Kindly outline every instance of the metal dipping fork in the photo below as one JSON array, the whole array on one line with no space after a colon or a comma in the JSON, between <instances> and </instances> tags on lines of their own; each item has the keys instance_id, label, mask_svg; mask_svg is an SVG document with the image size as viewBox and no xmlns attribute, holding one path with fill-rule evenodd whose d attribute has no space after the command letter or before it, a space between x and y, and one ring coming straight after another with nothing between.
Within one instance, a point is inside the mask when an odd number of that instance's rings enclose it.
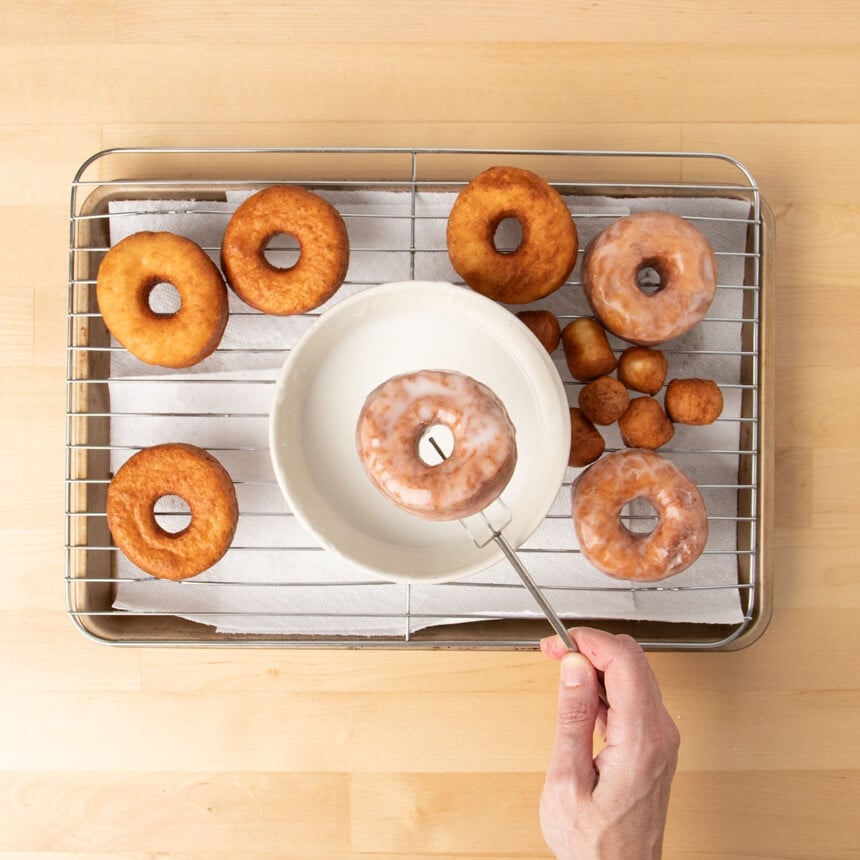
<instances>
[{"instance_id":1,"label":"metal dipping fork","mask_svg":"<svg viewBox=\"0 0 860 860\"><path fill-rule=\"evenodd\" d=\"M502 532L512 521L512 513L499 496L488 508L468 519L458 519L462 526L477 548L482 549L492 542L497 544L543 612L548 621L570 651L578 651L564 624L517 555L514 549ZM442 461L448 458L434 438L430 436L427 440ZM481 524L485 534L477 534L474 528L476 521ZM493 521L488 513L492 508L497 514L497 520Z\"/></svg>"},{"instance_id":2,"label":"metal dipping fork","mask_svg":"<svg viewBox=\"0 0 860 860\"><path fill-rule=\"evenodd\" d=\"M552 627L570 652L579 652L578 648L571 638L563 622L543 593L503 533L504 529L512 523L512 513L500 496L484 510L468 519L459 519L460 523L477 548L482 549L492 542L496 543L542 611ZM442 460L447 460L446 456L434 438L431 436L426 439ZM608 702L602 680L598 679L598 690L601 701L608 707ZM480 524L481 533L476 533L475 524Z\"/></svg>"}]
</instances>

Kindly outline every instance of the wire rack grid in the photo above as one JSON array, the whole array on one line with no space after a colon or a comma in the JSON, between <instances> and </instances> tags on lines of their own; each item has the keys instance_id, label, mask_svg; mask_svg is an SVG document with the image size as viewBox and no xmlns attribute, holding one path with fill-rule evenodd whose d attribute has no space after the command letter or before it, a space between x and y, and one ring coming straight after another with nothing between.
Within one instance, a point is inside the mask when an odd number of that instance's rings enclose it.
<instances>
[{"instance_id":1,"label":"wire rack grid","mask_svg":"<svg viewBox=\"0 0 860 860\"><path fill-rule=\"evenodd\" d=\"M443 228L453 197L481 168L504 161L536 170L566 197L582 238L641 204L682 210L705 231L735 230L743 245L716 251L721 271L733 265L740 275L718 285L718 299L700 327L706 335L669 342L663 351L689 375L719 367L721 390L738 408L720 421L733 443L711 446L707 435L680 432L662 452L684 466L728 460L731 477L698 481L709 506L709 528L731 540L706 547L702 562L731 571L729 581L640 584L553 578L552 569L580 556L569 518L570 469L555 506L521 552L528 564L549 572L543 584L552 601L576 600L575 621L632 633L647 649L725 649L743 647L761 635L769 620L771 586L766 564L770 511L768 305L772 224L758 188L743 164L720 154L434 149L138 149L99 152L82 165L71 187L67 438L66 587L68 612L84 633L103 643L135 645L233 645L314 647L531 648L546 629L516 577L500 574L430 587L380 581L335 564L303 530L278 494L263 433L277 370L297 337L327 308L277 323L236 301L231 307L232 340L227 335L210 362L212 372L157 372L140 364L109 336L94 300L99 261L124 230L148 229L149 223L177 225L217 260L219 231L243 197L273 182L298 183L328 197L338 206L350 232L351 261L347 281L333 301L384 280L458 280L447 259ZM225 573L169 584L172 594L149 601L138 596L167 586L131 566L112 542L105 517L105 496L113 471L133 452L161 440L166 431L196 437L229 467L240 499L240 524ZM621 597L650 601L730 591L740 605L737 621L709 623L589 610L590 602ZM561 324L590 313L581 295L578 266L551 306ZM181 502L168 499L156 510L159 522L175 531L188 520ZM286 266L298 251L286 235L266 251ZM573 405L581 385L569 376L561 351L553 356ZM650 512L630 510L626 519L631 528L649 528ZM239 591L268 595L264 601L230 602ZM496 239L516 246L516 223L511 223ZM728 215L709 204L727 200L737 203ZM608 451L622 445L609 431ZM209 434L209 427L240 429ZM727 329L738 336L724 345ZM612 338L619 353L627 344Z\"/></svg>"}]
</instances>

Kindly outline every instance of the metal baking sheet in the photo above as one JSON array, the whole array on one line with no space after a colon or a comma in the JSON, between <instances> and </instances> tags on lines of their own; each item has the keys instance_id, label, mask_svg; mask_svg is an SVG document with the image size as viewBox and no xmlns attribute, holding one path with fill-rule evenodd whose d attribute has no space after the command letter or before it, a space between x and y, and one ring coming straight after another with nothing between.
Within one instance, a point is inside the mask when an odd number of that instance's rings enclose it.
<instances>
[{"instance_id":1,"label":"metal baking sheet","mask_svg":"<svg viewBox=\"0 0 860 860\"><path fill-rule=\"evenodd\" d=\"M124 351L111 341L95 302L95 280L100 260L109 247L111 210L144 211L154 202L170 201L199 211L226 212L243 195L275 182L290 182L345 199L393 192L407 201L407 211L384 219L378 212L352 211L347 223L376 218L384 242L353 248L353 259L405 265L407 276L423 276L426 261L444 257L444 246L421 244L425 200L448 199L483 168L500 162L530 168L550 181L566 198L587 202L572 214L577 222L594 216L588 200L729 199L744 203L743 282L717 288L734 290L740 299L736 318L705 320L712 327L733 322L740 330L740 348L734 349L738 377L729 383L739 401L737 448L727 451L738 465L736 478L718 489L732 494L737 508L729 526L734 532L734 546L720 561L731 567L742 616L733 624L580 616L570 622L631 633L648 649L717 650L743 648L762 634L771 616L771 576L767 562L771 537L772 411L771 407L773 220L750 173L734 159L720 154L497 150L212 148L206 149L118 149L96 154L83 165L73 181L71 193L68 351L66 592L68 612L83 633L100 642L133 645L252 645L257 646L505 649L530 648L548 631L543 619L518 617L535 607L514 580L497 584L514 611L457 613L456 623L447 623L450 613L426 611L408 586L363 582L364 594L391 589L384 635L355 631L354 619L329 599L337 589L354 585L349 570L322 583L309 576L283 583L255 580L254 566L241 546L232 548L244 586L274 588L296 597L296 608L284 611L312 622L313 633L264 633L219 631L218 618L236 613L221 598L195 614L122 608L117 597L130 577L108 532L104 511L107 487L118 455L155 442L142 429L140 437L116 442L115 428L128 416L114 405ZM257 380L255 397L239 384L231 415L263 418L267 379ZM320 548L299 543L271 547L292 570L300 570ZM360 290L369 285L360 262L351 268L345 289ZM684 590L670 579L650 589L649 600ZM187 590L202 586L226 593L237 584L207 582L176 584ZM531 544L524 552L548 556L577 550ZM170 386L196 383L165 371L152 384ZM250 357L241 345L219 349L227 368L236 356ZM600 589L571 585L584 608ZM714 451L670 449L669 456L713 456ZM557 309L562 323L584 312L574 305ZM281 522L289 512L242 513L239 519L265 516ZM564 511L549 514L546 527L557 529ZM575 404L578 384L566 377L571 404ZM274 485L274 476L261 475L257 483ZM274 348L274 360L282 360L287 351ZM469 589L475 584L465 582L445 587ZM218 414L202 414L200 420L220 420ZM294 322L310 325L314 313ZM205 247L216 257L217 241Z\"/></svg>"}]
</instances>

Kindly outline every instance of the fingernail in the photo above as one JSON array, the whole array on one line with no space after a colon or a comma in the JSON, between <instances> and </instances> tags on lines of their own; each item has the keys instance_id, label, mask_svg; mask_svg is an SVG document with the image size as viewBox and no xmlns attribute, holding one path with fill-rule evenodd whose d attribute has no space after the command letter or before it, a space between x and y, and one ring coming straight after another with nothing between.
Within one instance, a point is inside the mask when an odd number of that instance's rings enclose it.
<instances>
[{"instance_id":1,"label":"fingernail","mask_svg":"<svg viewBox=\"0 0 860 860\"><path fill-rule=\"evenodd\" d=\"M561 662L561 683L566 687L578 687L588 682L589 677L593 670L589 662L580 653L570 653L563 658Z\"/></svg>"}]
</instances>

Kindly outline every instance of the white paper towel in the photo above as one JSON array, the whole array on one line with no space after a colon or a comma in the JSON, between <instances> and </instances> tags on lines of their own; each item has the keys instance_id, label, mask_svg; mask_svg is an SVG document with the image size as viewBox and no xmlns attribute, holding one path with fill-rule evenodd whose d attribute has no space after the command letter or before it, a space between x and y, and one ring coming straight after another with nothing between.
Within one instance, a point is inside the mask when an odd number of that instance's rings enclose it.
<instances>
[{"instance_id":1,"label":"white paper towel","mask_svg":"<svg viewBox=\"0 0 860 860\"><path fill-rule=\"evenodd\" d=\"M179 372L150 367L121 350L113 353L111 368L111 440L114 471L136 448L179 440L211 449L235 480L241 517L232 548L220 563L196 578L179 583L155 580L119 555L116 609L166 612L215 626L220 633L376 636L400 636L423 627L481 618L542 617L505 562L457 584L403 586L374 579L319 548L288 510L275 482L267 446L268 411L274 381L288 349L313 321L311 316L280 318L261 315L230 294L231 315L219 351L196 366ZM522 548L524 560L562 616L736 624L743 619L737 587L736 521L740 396L738 388L740 336L748 205L745 201L709 198L628 198L578 197L567 200L578 226L581 247L613 220L635 210L666 209L690 218L708 236L718 255L720 288L706 321L666 346L671 376L703 376L722 384L726 407L718 423L704 428L679 427L665 452L701 486L711 518L707 550L691 569L664 582L657 588L621 582L602 575L580 557L570 517L570 483L578 472L571 469L549 515ZM411 194L373 191L322 192L345 216L352 250L347 282L321 311L370 284L409 279L457 281L445 251L445 225L454 195L420 191L413 202ZM221 236L232 211L245 195L236 193L223 202L131 201L110 204L110 243L141 230L166 230L184 235L206 248L217 262ZM568 285L533 307L548 308L563 317L590 313L580 287ZM554 357L573 405L580 386L569 377L560 349ZM608 448L622 447L616 427L604 428Z\"/></svg>"}]
</instances>

